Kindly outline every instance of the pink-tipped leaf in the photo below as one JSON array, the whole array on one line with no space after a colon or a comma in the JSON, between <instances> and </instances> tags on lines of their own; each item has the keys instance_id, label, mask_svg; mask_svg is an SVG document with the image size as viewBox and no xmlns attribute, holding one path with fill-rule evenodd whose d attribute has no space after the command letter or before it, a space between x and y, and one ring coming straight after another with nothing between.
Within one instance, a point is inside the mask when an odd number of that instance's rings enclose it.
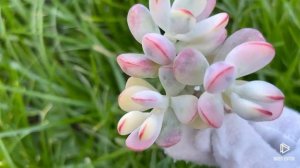
<instances>
[{"instance_id":1,"label":"pink-tipped leaf","mask_svg":"<svg viewBox=\"0 0 300 168\"><path fill-rule=\"evenodd\" d=\"M280 100L275 102L270 102L266 103L264 102L247 99L241 97L237 94L236 93L232 93L231 95L231 99L232 111L236 113L243 118L248 120L257 121L268 121L273 120L277 118L281 115L284 105L284 100Z\"/></svg>"},{"instance_id":2,"label":"pink-tipped leaf","mask_svg":"<svg viewBox=\"0 0 300 168\"><path fill-rule=\"evenodd\" d=\"M159 92L150 90L144 90L139 92L138 92L132 95L131 98L133 101L134 102L141 105L145 107L152 108L157 108L166 109L168 105L168 99L167 97L160 94Z\"/></svg>"},{"instance_id":3,"label":"pink-tipped leaf","mask_svg":"<svg viewBox=\"0 0 300 168\"><path fill-rule=\"evenodd\" d=\"M214 15L197 23L192 30L188 33L181 35L177 35L176 38L181 41L188 42L195 42L203 40L205 37L206 36L211 36L215 33L225 28L228 23L229 17L227 13L221 13Z\"/></svg>"},{"instance_id":4,"label":"pink-tipped leaf","mask_svg":"<svg viewBox=\"0 0 300 168\"><path fill-rule=\"evenodd\" d=\"M120 135L126 135L131 133L132 132L142 124L146 119L149 115L149 113L143 113L139 111L132 111L127 113L119 120L117 128Z\"/></svg>"},{"instance_id":5,"label":"pink-tipped leaf","mask_svg":"<svg viewBox=\"0 0 300 168\"><path fill-rule=\"evenodd\" d=\"M222 98L220 94L213 94L206 92L204 92L200 97L198 101L198 112L203 121L205 122L212 127L217 128L221 127L224 117L224 104Z\"/></svg>"},{"instance_id":6,"label":"pink-tipped leaf","mask_svg":"<svg viewBox=\"0 0 300 168\"><path fill-rule=\"evenodd\" d=\"M118 99L118 103L121 109L127 112L132 111L144 111L149 109L151 108L142 105L133 101L131 97L136 93L141 91L148 90L149 90L149 88L141 86L134 86L127 88L120 94Z\"/></svg>"},{"instance_id":7,"label":"pink-tipped leaf","mask_svg":"<svg viewBox=\"0 0 300 168\"><path fill-rule=\"evenodd\" d=\"M199 85L203 83L203 79L205 71L208 66L208 63L206 59L203 54L196 50L191 48L184 48L178 55L174 61L173 67L174 69L174 73L175 77L180 83L188 85Z\"/></svg>"},{"instance_id":8,"label":"pink-tipped leaf","mask_svg":"<svg viewBox=\"0 0 300 168\"><path fill-rule=\"evenodd\" d=\"M250 41L252 42L247 42L240 45L234 48L227 56L225 60L225 61L234 65L237 69L237 77L241 77L250 74L259 70L264 67L271 62L275 55L275 50L271 44L266 42L260 41Z\"/></svg>"},{"instance_id":9,"label":"pink-tipped leaf","mask_svg":"<svg viewBox=\"0 0 300 168\"><path fill-rule=\"evenodd\" d=\"M263 36L258 30L250 28L244 28L237 31L227 38L223 45L219 47L216 51L214 55L215 55L214 62L220 61L224 61L228 53L237 46L243 43L251 41L265 41L264 37Z\"/></svg>"},{"instance_id":10,"label":"pink-tipped leaf","mask_svg":"<svg viewBox=\"0 0 300 168\"><path fill-rule=\"evenodd\" d=\"M284 94L275 86L267 82L263 81L252 81L239 85L233 85L235 86L231 89L235 92L245 98L254 100L258 101L267 102L272 102L284 100Z\"/></svg>"},{"instance_id":11,"label":"pink-tipped leaf","mask_svg":"<svg viewBox=\"0 0 300 168\"><path fill-rule=\"evenodd\" d=\"M176 55L176 50L174 45L165 37L159 34L158 34L151 33L144 36L142 42L143 49L146 57L151 60L161 65L165 65L170 64Z\"/></svg>"},{"instance_id":12,"label":"pink-tipped leaf","mask_svg":"<svg viewBox=\"0 0 300 168\"><path fill-rule=\"evenodd\" d=\"M233 82L235 79L236 74L235 67L232 65L225 62L219 62L212 64L206 71L204 78L204 87L207 92L212 93L219 93L223 91L229 87Z\"/></svg>"},{"instance_id":13,"label":"pink-tipped leaf","mask_svg":"<svg viewBox=\"0 0 300 168\"><path fill-rule=\"evenodd\" d=\"M137 41L141 43L143 36L148 33L160 33L158 26L157 27L153 20L148 9L144 6L140 4L136 4L129 10L127 18L127 22L130 30L132 34Z\"/></svg>"},{"instance_id":14,"label":"pink-tipped leaf","mask_svg":"<svg viewBox=\"0 0 300 168\"><path fill-rule=\"evenodd\" d=\"M139 130L138 136L141 141L149 140L150 139L156 134L157 130L160 130L161 124L161 120L159 119L159 115L151 114L151 116L146 119L141 126Z\"/></svg>"},{"instance_id":15,"label":"pink-tipped leaf","mask_svg":"<svg viewBox=\"0 0 300 168\"><path fill-rule=\"evenodd\" d=\"M131 133L126 140L126 146L132 150L137 151L141 151L146 149L150 147L156 140L160 133L162 125L164 113L162 112L156 111L154 115L152 112L151 117L156 119L156 123L155 128L148 127L148 128L143 125L139 128L138 128ZM149 130L149 129L153 129L154 130ZM150 132L145 132L145 131L149 131ZM144 134L143 132L144 130Z\"/></svg>"},{"instance_id":16,"label":"pink-tipped leaf","mask_svg":"<svg viewBox=\"0 0 300 168\"><path fill-rule=\"evenodd\" d=\"M127 136L126 143L125 141L127 147L132 150L135 151L142 151L148 148L152 145L153 145L157 137L153 135L153 137L147 140L143 140L145 141L139 139L139 129L134 130L128 137ZM157 133L157 135L158 137L159 133Z\"/></svg>"},{"instance_id":17,"label":"pink-tipped leaf","mask_svg":"<svg viewBox=\"0 0 300 168\"><path fill-rule=\"evenodd\" d=\"M123 72L130 76L141 78L153 78L157 77L158 73L158 70L159 66L155 63L148 59L143 55L139 54L122 54L117 57L117 61L119 65Z\"/></svg>"}]
</instances>

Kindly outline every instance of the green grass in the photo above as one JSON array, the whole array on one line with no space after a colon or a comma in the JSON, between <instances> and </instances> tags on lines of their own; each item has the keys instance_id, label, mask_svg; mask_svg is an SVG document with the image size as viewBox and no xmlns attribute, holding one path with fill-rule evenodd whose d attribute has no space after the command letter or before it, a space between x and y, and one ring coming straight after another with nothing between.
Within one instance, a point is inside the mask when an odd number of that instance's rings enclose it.
<instances>
[{"instance_id":1,"label":"green grass","mask_svg":"<svg viewBox=\"0 0 300 168\"><path fill-rule=\"evenodd\" d=\"M146 167L186 167L190 168L199 166L183 162L175 162L170 158L164 155L163 151L155 147L143 152L137 153L127 150L124 144L125 137L117 134L116 127L118 120L124 113L117 107L117 96L123 88L127 77L121 72L115 61L116 54L127 52L137 52L141 50L141 46L133 39L128 30L125 17L130 6L138 2L137 0L0 0L0 167L88 167L131 167L135 168ZM230 32L245 27L254 27L262 31L268 40L276 47L277 55L271 65L254 75L246 78L253 79L258 78L272 82L282 89L286 96L286 104L300 111L300 8L298 0L218 0L218 10L228 12L231 16L231 21L228 28ZM140 0L139 2L146 4L148 0Z\"/></svg>"}]
</instances>

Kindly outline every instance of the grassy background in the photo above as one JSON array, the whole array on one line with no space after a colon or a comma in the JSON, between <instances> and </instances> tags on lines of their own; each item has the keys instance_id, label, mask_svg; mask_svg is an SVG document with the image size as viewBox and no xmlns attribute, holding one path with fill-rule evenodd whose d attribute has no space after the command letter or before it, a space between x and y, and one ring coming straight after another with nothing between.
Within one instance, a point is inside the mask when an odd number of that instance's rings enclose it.
<instances>
[{"instance_id":1,"label":"grassy background","mask_svg":"<svg viewBox=\"0 0 300 168\"><path fill-rule=\"evenodd\" d=\"M182 162L174 162L156 147L140 153L131 152L124 147L125 137L117 135L116 125L123 112L118 108L116 99L118 94L123 87L126 79L116 64L115 58L119 53L140 51L141 47L131 36L127 26L125 17L130 6L134 5L138 0L0 0L0 167L127 167L137 168L142 167L199 167L193 164ZM286 104L300 111L300 6L298 0L218 0L217 11L227 11L231 17L229 32L245 27L253 27L259 29L276 48L277 54L272 64L254 75L246 78L253 79L263 79L273 83L283 90L286 96ZM139 0L139 2L146 4L148 0Z\"/></svg>"}]
</instances>

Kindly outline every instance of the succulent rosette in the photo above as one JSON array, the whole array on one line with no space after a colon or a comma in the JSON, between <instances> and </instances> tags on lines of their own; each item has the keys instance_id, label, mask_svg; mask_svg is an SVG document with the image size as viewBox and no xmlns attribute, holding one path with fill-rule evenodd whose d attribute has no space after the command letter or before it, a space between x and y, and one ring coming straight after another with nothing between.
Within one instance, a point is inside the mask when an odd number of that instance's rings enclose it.
<instances>
[{"instance_id":1,"label":"succulent rosette","mask_svg":"<svg viewBox=\"0 0 300 168\"><path fill-rule=\"evenodd\" d=\"M208 127L219 128L222 124L225 114L233 112L246 120L257 121L263 121L274 120L281 115L284 104L284 94L275 86L263 81L249 81L249 82L237 79L255 72L261 69L271 62L275 55L275 51L272 45L268 43L259 31L249 28L238 30L226 39L227 35L226 26L230 17L225 13L210 16L216 4L216 0L175 0L172 5L170 0L149 0L149 9L140 4L134 5L129 11L127 21L131 32L136 40L142 44L143 54L133 53L122 54L117 57L117 61L123 72L130 76L126 84L125 90L119 96L119 105L121 109L127 112L120 120L118 124L118 132L122 135L129 135L125 143L130 149L139 151L149 148L154 142L163 147L169 147L179 142L181 137L181 130L183 125L192 129L204 129ZM158 78L165 93L158 90L145 80L145 78Z\"/></svg>"}]
</instances>

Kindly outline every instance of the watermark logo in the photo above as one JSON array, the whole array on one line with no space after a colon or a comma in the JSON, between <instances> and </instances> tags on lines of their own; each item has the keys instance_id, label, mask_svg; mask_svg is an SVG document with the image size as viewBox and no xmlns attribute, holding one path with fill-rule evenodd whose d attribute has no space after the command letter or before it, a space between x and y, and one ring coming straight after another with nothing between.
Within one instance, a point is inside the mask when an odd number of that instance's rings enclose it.
<instances>
[{"instance_id":1,"label":"watermark logo","mask_svg":"<svg viewBox=\"0 0 300 168\"><path fill-rule=\"evenodd\" d=\"M284 155L291 150L291 147L288 145L284 143L281 143L279 146L279 152L282 156L274 156L273 159L275 161L295 161L295 157L293 156L283 156Z\"/></svg>"},{"instance_id":2,"label":"watermark logo","mask_svg":"<svg viewBox=\"0 0 300 168\"><path fill-rule=\"evenodd\" d=\"M288 152L289 150L290 152L290 146L284 143L281 143L280 146L280 152L282 155Z\"/></svg>"}]
</instances>

